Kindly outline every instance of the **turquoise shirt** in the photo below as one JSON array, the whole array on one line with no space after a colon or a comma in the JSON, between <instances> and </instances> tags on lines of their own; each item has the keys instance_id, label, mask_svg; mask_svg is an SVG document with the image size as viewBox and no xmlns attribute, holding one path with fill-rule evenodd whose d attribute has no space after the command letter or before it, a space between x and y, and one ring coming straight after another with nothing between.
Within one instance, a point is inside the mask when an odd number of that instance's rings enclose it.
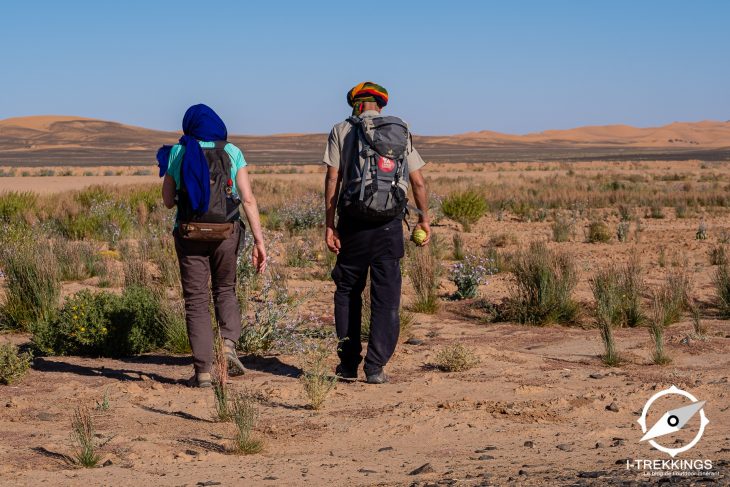
<instances>
[{"instance_id":1,"label":"turquoise shirt","mask_svg":"<svg viewBox=\"0 0 730 487\"><path fill-rule=\"evenodd\" d=\"M181 165L185 151L185 147L179 144L175 144L172 148L169 156L167 173L175 180L177 190L180 190L180 179ZM238 170L248 165L244 158L242 151L232 143L227 143L224 149L231 159L231 179L234 183L232 188L233 194L238 196L236 184L235 183ZM199 141L201 148L215 148L215 142Z\"/></svg>"}]
</instances>

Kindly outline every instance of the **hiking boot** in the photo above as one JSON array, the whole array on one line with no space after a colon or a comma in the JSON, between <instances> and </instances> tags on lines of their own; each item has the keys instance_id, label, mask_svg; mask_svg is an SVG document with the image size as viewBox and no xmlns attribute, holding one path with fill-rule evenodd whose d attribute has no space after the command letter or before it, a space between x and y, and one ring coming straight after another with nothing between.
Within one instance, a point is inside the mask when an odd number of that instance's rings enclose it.
<instances>
[{"instance_id":1,"label":"hiking boot","mask_svg":"<svg viewBox=\"0 0 730 487\"><path fill-rule=\"evenodd\" d=\"M187 382L187 386L193 388L208 388L212 387L212 378L210 373L195 373Z\"/></svg>"},{"instance_id":2,"label":"hiking boot","mask_svg":"<svg viewBox=\"0 0 730 487\"><path fill-rule=\"evenodd\" d=\"M337 377L341 380L348 382L357 381L357 368L346 367L340 363L336 368L335 373Z\"/></svg>"},{"instance_id":3,"label":"hiking boot","mask_svg":"<svg viewBox=\"0 0 730 487\"><path fill-rule=\"evenodd\" d=\"M226 357L228 364L228 371L229 375L233 377L242 375L245 373L245 369L237 354L236 350L236 346L235 342L229 339L224 339L224 353Z\"/></svg>"},{"instance_id":4,"label":"hiking boot","mask_svg":"<svg viewBox=\"0 0 730 487\"><path fill-rule=\"evenodd\" d=\"M368 384L384 384L389 382L389 380L382 369L378 372L373 374L366 375L366 379Z\"/></svg>"}]
</instances>

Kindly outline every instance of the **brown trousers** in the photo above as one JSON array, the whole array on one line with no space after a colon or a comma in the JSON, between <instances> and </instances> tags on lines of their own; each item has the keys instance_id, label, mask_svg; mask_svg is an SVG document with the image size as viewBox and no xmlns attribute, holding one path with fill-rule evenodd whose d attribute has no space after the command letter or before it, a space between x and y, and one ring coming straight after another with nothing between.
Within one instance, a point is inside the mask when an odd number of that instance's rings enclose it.
<instances>
[{"instance_id":1,"label":"brown trousers","mask_svg":"<svg viewBox=\"0 0 730 487\"><path fill-rule=\"evenodd\" d=\"M176 251L179 263L185 308L187 330L193 355L194 366L197 373L210 372L214 359L214 336L209 309L210 295L209 278L211 284L216 317L222 338L237 342L241 333L241 315L236 293L237 256L240 249L244 228L242 224L236 224L233 234L226 240L217 242L188 240L181 238L176 230L174 234Z\"/></svg>"}]
</instances>

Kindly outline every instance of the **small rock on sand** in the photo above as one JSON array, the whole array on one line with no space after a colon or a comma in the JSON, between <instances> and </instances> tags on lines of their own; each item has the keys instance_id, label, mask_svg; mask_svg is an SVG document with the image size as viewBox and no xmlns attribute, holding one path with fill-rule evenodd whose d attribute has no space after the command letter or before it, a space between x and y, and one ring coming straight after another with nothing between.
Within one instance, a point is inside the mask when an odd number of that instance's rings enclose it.
<instances>
[{"instance_id":1,"label":"small rock on sand","mask_svg":"<svg viewBox=\"0 0 730 487\"><path fill-rule=\"evenodd\" d=\"M434 470L431 464L430 463L426 463L410 472L409 475L417 475L434 472Z\"/></svg>"},{"instance_id":2,"label":"small rock on sand","mask_svg":"<svg viewBox=\"0 0 730 487\"><path fill-rule=\"evenodd\" d=\"M556 446L556 448L566 452L570 452L574 449L573 448L570 444L560 444Z\"/></svg>"},{"instance_id":3,"label":"small rock on sand","mask_svg":"<svg viewBox=\"0 0 730 487\"><path fill-rule=\"evenodd\" d=\"M606 410L613 412L619 412L619 407L616 403L615 401L606 406Z\"/></svg>"}]
</instances>

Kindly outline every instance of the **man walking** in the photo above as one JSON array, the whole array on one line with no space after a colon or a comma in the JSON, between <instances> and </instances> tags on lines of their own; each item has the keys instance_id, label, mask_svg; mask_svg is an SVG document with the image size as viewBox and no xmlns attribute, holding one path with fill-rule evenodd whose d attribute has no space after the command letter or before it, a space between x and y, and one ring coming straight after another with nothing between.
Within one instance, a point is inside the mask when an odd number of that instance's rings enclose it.
<instances>
[{"instance_id":1,"label":"man walking","mask_svg":"<svg viewBox=\"0 0 730 487\"><path fill-rule=\"evenodd\" d=\"M367 383L380 384L388 381L383 370L395 350L400 330L399 313L401 289L400 259L404 256L403 219L407 211L406 196L410 182L419 216L417 227L427 233L422 245L427 244L430 238L427 189L420 170L425 163L413 146L408 126L397 117L382 116L381 111L388 101L387 89L372 82L363 82L348 91L347 100L352 109L352 117L334 126L330 134L323 161L328 166L325 180L326 242L328 249L338 255L332 275L336 288L334 300L336 330L339 341L338 352L340 363L335 372L343 380L356 380L362 349L361 343L362 295L369 272L371 303L370 333L364 367Z\"/></svg>"}]
</instances>

